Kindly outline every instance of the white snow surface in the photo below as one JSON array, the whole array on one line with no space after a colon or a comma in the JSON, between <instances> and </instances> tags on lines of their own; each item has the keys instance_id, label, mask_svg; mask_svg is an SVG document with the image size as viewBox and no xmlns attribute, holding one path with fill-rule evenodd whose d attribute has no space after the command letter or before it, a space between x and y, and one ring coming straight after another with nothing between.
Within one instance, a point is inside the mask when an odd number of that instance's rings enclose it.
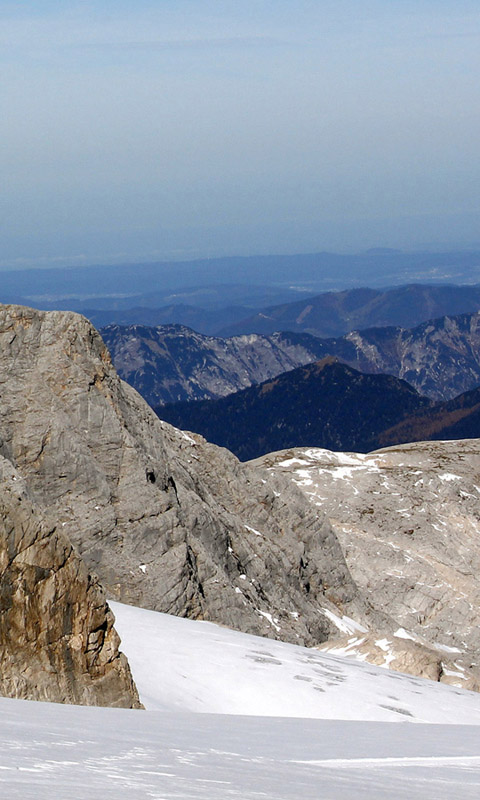
<instances>
[{"instance_id":1,"label":"white snow surface","mask_svg":"<svg viewBox=\"0 0 480 800\"><path fill-rule=\"evenodd\" d=\"M339 630L347 634L354 634L355 632L366 633L367 629L362 625L345 615L340 618L328 609L323 609L323 612L331 622L333 622Z\"/></svg>"},{"instance_id":2,"label":"white snow surface","mask_svg":"<svg viewBox=\"0 0 480 800\"><path fill-rule=\"evenodd\" d=\"M357 720L473 724L480 724L480 694L390 671L351 659L252 635L243 634L208 622L194 621L111 602L116 619L115 626L122 639L121 649L127 656L143 703L147 709L248 715Z\"/></svg>"},{"instance_id":3,"label":"white snow surface","mask_svg":"<svg viewBox=\"0 0 480 800\"><path fill-rule=\"evenodd\" d=\"M368 722L132 711L75 707L1 699L0 756L0 795L3 800L85 800L90 797L105 800L345 800L455 800L477 800L480 795L480 727L424 725Z\"/></svg>"},{"instance_id":4,"label":"white snow surface","mask_svg":"<svg viewBox=\"0 0 480 800\"><path fill-rule=\"evenodd\" d=\"M288 644L234 632L206 622L196 622L112 603L124 651L128 656L146 711L73 707L0 698L0 799L9 800L84 800L88 797L110 800L299 800L380 800L400 798L411 800L477 800L480 792L480 695Z\"/></svg>"}]
</instances>

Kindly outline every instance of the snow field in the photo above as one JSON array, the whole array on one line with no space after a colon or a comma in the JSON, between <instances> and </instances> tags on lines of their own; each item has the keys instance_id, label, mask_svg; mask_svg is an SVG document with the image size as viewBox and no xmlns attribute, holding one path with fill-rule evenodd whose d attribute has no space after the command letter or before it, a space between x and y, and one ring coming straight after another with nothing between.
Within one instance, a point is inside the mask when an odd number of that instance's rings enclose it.
<instances>
[{"instance_id":1,"label":"snow field","mask_svg":"<svg viewBox=\"0 0 480 800\"><path fill-rule=\"evenodd\" d=\"M105 800L356 800L478 800L480 789L480 695L379 669L359 662L235 632L208 623L191 621L113 603L117 623L146 711L75 707L0 698L0 800L84 800L89 797Z\"/></svg>"},{"instance_id":2,"label":"snow field","mask_svg":"<svg viewBox=\"0 0 480 800\"><path fill-rule=\"evenodd\" d=\"M470 724L480 724L480 694L390 671L348 658L233 631L211 623L188 620L113 602L111 606L116 618L115 626L122 639L121 648L127 656L143 703L147 709L172 711L176 710L212 713L333 719Z\"/></svg>"}]
</instances>

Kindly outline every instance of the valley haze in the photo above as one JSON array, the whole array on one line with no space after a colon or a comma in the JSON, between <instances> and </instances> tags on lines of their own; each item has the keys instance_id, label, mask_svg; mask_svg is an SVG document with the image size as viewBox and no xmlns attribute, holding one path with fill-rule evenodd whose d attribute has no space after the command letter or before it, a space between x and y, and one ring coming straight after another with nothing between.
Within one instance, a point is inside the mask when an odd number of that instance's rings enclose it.
<instances>
[{"instance_id":1,"label":"valley haze","mask_svg":"<svg viewBox=\"0 0 480 800\"><path fill-rule=\"evenodd\" d=\"M478 100L477 96L479 11L474 0L383 2L379 0L312 3L307 0L247 0L243 3L185 0L86 3L29 1L1 4L2 80L0 100L5 113L2 137L2 263L11 265L122 262L324 250L353 252L376 246L421 249L430 242L438 250L463 250L478 239Z\"/></svg>"}]
</instances>

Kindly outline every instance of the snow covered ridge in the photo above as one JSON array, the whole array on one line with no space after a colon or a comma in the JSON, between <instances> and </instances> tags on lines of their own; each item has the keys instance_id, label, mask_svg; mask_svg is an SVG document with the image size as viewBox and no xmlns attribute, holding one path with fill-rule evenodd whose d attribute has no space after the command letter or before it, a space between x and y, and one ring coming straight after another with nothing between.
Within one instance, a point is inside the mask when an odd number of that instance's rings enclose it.
<instances>
[{"instance_id":1,"label":"snow covered ridge","mask_svg":"<svg viewBox=\"0 0 480 800\"><path fill-rule=\"evenodd\" d=\"M178 618L114 603L117 622L146 711L77 707L0 698L0 797L10 800L83 800L87 797L100 797L104 800L288 800L330 798L334 800L454 800L477 800L480 786L480 695L276 641L246 635L207 623Z\"/></svg>"},{"instance_id":2,"label":"snow covered ridge","mask_svg":"<svg viewBox=\"0 0 480 800\"><path fill-rule=\"evenodd\" d=\"M358 587L369 597L373 606L383 611L391 620L390 630L359 632L337 623L338 642L329 641L324 647L332 652L351 654L377 664L476 690L480 688L480 670L476 660L480 645L478 611L480 604L480 440L417 443L389 448L368 454L338 453L316 448L296 448L266 456L254 462L268 467L274 474L288 474L311 503L326 514L338 538L349 570Z\"/></svg>"}]
</instances>

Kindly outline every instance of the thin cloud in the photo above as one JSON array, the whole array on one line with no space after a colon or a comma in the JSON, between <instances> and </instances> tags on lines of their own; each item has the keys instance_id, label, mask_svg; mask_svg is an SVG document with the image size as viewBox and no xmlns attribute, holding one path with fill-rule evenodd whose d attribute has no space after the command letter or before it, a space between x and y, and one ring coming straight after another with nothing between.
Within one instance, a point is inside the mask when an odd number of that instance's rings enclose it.
<instances>
[{"instance_id":1,"label":"thin cloud","mask_svg":"<svg viewBox=\"0 0 480 800\"><path fill-rule=\"evenodd\" d=\"M204 38L176 40L150 40L107 42L95 42L74 45L79 48L101 48L169 51L170 50L200 50L216 48L233 48L275 46L283 46L290 43L270 37L257 36L249 37Z\"/></svg>"},{"instance_id":2,"label":"thin cloud","mask_svg":"<svg viewBox=\"0 0 480 800\"><path fill-rule=\"evenodd\" d=\"M480 31L472 31L470 32L455 32L431 34L427 33L423 34L420 38L425 39L452 39L475 38L480 38Z\"/></svg>"}]
</instances>

